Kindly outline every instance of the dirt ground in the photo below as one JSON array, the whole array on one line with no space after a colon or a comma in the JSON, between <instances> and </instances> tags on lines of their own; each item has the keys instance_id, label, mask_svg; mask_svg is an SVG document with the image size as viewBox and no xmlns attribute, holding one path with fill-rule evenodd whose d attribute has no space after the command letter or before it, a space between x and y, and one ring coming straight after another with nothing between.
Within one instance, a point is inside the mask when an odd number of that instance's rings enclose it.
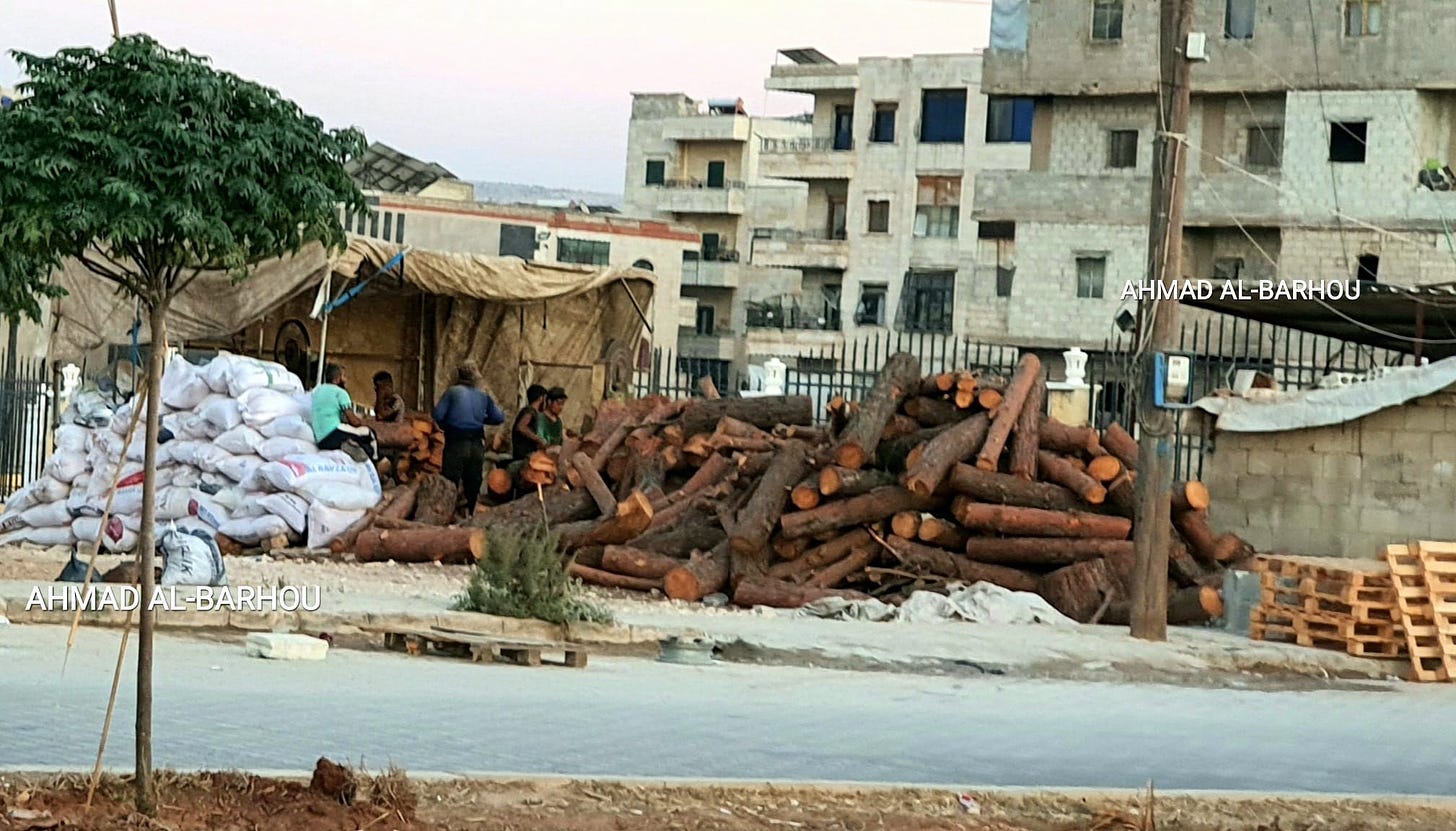
<instances>
[{"instance_id":1,"label":"dirt ground","mask_svg":"<svg viewBox=\"0 0 1456 831\"><path fill-rule=\"evenodd\" d=\"M1456 806L1405 801L1297 800L1246 797L1198 797L1132 794L1090 796L952 792L933 790L778 787L772 786L645 784L580 781L453 781L412 783L400 774L356 778L352 803L345 805L338 782L310 783L219 773L184 776L162 773L159 817L152 821L134 812L125 780L106 778L89 813L84 810L86 780L77 776L43 779L0 775L0 829L7 831L117 831L121 829L317 831L655 831L737 831L749 829L810 829L832 831L959 829L966 831L1435 831L1456 828Z\"/></svg>"}]
</instances>

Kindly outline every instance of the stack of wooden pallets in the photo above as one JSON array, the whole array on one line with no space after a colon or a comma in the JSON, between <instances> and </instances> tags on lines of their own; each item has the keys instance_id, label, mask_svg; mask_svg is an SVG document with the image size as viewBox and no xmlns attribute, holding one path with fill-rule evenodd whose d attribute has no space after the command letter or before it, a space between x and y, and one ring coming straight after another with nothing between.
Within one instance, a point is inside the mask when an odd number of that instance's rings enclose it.
<instances>
[{"instance_id":1,"label":"stack of wooden pallets","mask_svg":"<svg viewBox=\"0 0 1456 831\"><path fill-rule=\"evenodd\" d=\"M1412 667L1412 678L1418 681L1448 681L1456 676L1456 609L1456 543L1422 542L1386 546L1384 553L1397 595L1399 612Z\"/></svg>"},{"instance_id":2,"label":"stack of wooden pallets","mask_svg":"<svg viewBox=\"0 0 1456 831\"><path fill-rule=\"evenodd\" d=\"M1251 616L1251 637L1256 640L1287 642L1306 646L1341 650L1355 656L1377 658L1397 658L1408 654L1398 598L1390 571L1381 561L1297 556L1267 556L1256 558L1254 568L1261 576L1261 601Z\"/></svg>"}]
</instances>

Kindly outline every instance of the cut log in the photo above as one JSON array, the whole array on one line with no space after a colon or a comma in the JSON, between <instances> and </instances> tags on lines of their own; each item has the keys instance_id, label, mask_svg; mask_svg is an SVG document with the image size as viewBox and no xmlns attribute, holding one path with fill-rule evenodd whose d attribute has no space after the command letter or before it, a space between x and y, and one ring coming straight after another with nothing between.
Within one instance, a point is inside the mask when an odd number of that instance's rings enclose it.
<instances>
[{"instance_id":1,"label":"cut log","mask_svg":"<svg viewBox=\"0 0 1456 831\"><path fill-rule=\"evenodd\" d=\"M565 437L557 455L557 481L568 478L574 471L572 460L581 449L581 439L574 437ZM580 486L574 482L573 487ZM591 454L587 453L589 459Z\"/></svg>"},{"instance_id":2,"label":"cut log","mask_svg":"<svg viewBox=\"0 0 1456 831\"><path fill-rule=\"evenodd\" d=\"M793 581L802 579L816 571L847 556L855 548L866 548L875 544L872 536L867 530L860 528L848 532L805 552L801 557L790 562L776 564L769 569L769 576L773 578Z\"/></svg>"},{"instance_id":3,"label":"cut log","mask_svg":"<svg viewBox=\"0 0 1456 831\"><path fill-rule=\"evenodd\" d=\"M791 488L805 478L809 468L806 445L795 442L775 456L755 488L752 496L737 516L736 526L730 534L730 546L735 558L735 581L739 576L737 557L752 560L751 573L766 573L771 555L767 543L783 512Z\"/></svg>"},{"instance_id":4,"label":"cut log","mask_svg":"<svg viewBox=\"0 0 1456 831\"><path fill-rule=\"evenodd\" d=\"M764 577L752 577L739 582L733 594L733 602L740 607L766 606L780 608L797 608L821 599L832 597L854 600L870 599L868 595L858 592L800 585Z\"/></svg>"},{"instance_id":5,"label":"cut log","mask_svg":"<svg viewBox=\"0 0 1456 831\"><path fill-rule=\"evenodd\" d=\"M818 506L821 500L821 494L819 488L819 474L811 474L792 489L790 496L791 503L799 510L809 510Z\"/></svg>"},{"instance_id":6,"label":"cut log","mask_svg":"<svg viewBox=\"0 0 1456 831\"><path fill-rule=\"evenodd\" d=\"M891 519L891 528L894 534L909 540L913 540L917 538L921 522L921 511L902 511L894 515Z\"/></svg>"},{"instance_id":7,"label":"cut log","mask_svg":"<svg viewBox=\"0 0 1456 831\"><path fill-rule=\"evenodd\" d=\"M924 428L952 424L960 420L962 414L958 411L954 402L946 399L917 396L906 400L904 404L905 413Z\"/></svg>"},{"instance_id":8,"label":"cut log","mask_svg":"<svg viewBox=\"0 0 1456 831\"><path fill-rule=\"evenodd\" d=\"M1134 520L1136 512L1135 473L1124 469L1123 473L1115 480L1107 485L1107 498L1105 504L1113 514Z\"/></svg>"},{"instance_id":9,"label":"cut log","mask_svg":"<svg viewBox=\"0 0 1456 831\"><path fill-rule=\"evenodd\" d=\"M488 509L485 513L473 517L466 522L473 527L484 527L498 525L539 526L544 521L553 526L564 523L588 519L598 514L595 502L585 490L568 490L557 488L547 490L540 496L534 491L508 503Z\"/></svg>"},{"instance_id":10,"label":"cut log","mask_svg":"<svg viewBox=\"0 0 1456 831\"><path fill-rule=\"evenodd\" d=\"M663 591L670 599L698 602L708 595L724 590L728 582L730 563L729 547L726 538L723 543L715 547L709 553L693 552L687 562L665 575L663 579Z\"/></svg>"},{"instance_id":11,"label":"cut log","mask_svg":"<svg viewBox=\"0 0 1456 831\"><path fill-rule=\"evenodd\" d=\"M813 404L810 398L803 396L771 396L755 398L694 399L684 407L682 415L683 428L688 435L712 432L722 418L726 416L747 422L763 430L772 430L777 424L812 425L814 421Z\"/></svg>"},{"instance_id":12,"label":"cut log","mask_svg":"<svg viewBox=\"0 0 1456 831\"><path fill-rule=\"evenodd\" d=\"M1037 478L1037 453L1039 449L1039 433L1041 422L1046 419L1044 411L1046 404L1046 382L1038 374L1019 413L1011 441L1009 473L1019 479L1029 482Z\"/></svg>"},{"instance_id":13,"label":"cut log","mask_svg":"<svg viewBox=\"0 0 1456 831\"><path fill-rule=\"evenodd\" d=\"M215 533L214 539L218 546L220 553L224 556L243 556L246 547L239 541L220 533ZM342 553L349 550L352 546L352 540L348 545L333 553ZM367 529L367 523L360 531ZM354 535L356 540L358 532ZM362 522L371 518L367 517Z\"/></svg>"},{"instance_id":14,"label":"cut log","mask_svg":"<svg viewBox=\"0 0 1456 831\"><path fill-rule=\"evenodd\" d=\"M957 373L953 398L954 405L962 410L968 409L976 403L978 394L978 379L970 373L966 372Z\"/></svg>"},{"instance_id":15,"label":"cut log","mask_svg":"<svg viewBox=\"0 0 1456 831\"><path fill-rule=\"evenodd\" d=\"M879 468L894 474L902 474L908 467L908 456L917 447L930 441L954 425L949 424L938 427L927 428L889 442L883 442L876 452L876 463Z\"/></svg>"},{"instance_id":16,"label":"cut log","mask_svg":"<svg viewBox=\"0 0 1456 831\"><path fill-rule=\"evenodd\" d=\"M782 561L792 561L800 558L812 547L813 543L809 538L787 539L780 537L776 537L770 542L775 554Z\"/></svg>"},{"instance_id":17,"label":"cut log","mask_svg":"<svg viewBox=\"0 0 1456 831\"><path fill-rule=\"evenodd\" d=\"M511 475L505 468L496 467L490 470L486 477L487 490L491 494L498 497L510 494L514 487Z\"/></svg>"},{"instance_id":18,"label":"cut log","mask_svg":"<svg viewBox=\"0 0 1456 831\"><path fill-rule=\"evenodd\" d=\"M1207 488L1201 482L1195 480L1183 482L1175 482L1171 490L1171 511L1176 512L1207 510L1211 504L1211 497Z\"/></svg>"},{"instance_id":19,"label":"cut log","mask_svg":"<svg viewBox=\"0 0 1456 831\"><path fill-rule=\"evenodd\" d=\"M997 408L985 441L976 459L976 466L982 470L995 471L999 468L1001 454L1032 388L1040 378L1041 366L1039 358L1033 353L1025 353L1021 358L1002 402Z\"/></svg>"},{"instance_id":20,"label":"cut log","mask_svg":"<svg viewBox=\"0 0 1456 831\"><path fill-rule=\"evenodd\" d=\"M1004 401L1004 395L1000 390L987 388L978 391L976 397L976 401L982 409L989 412L997 410Z\"/></svg>"},{"instance_id":21,"label":"cut log","mask_svg":"<svg viewBox=\"0 0 1456 831\"><path fill-rule=\"evenodd\" d=\"M698 387L704 398L708 400L719 400L721 395L712 376L708 375L704 375L698 381Z\"/></svg>"},{"instance_id":22,"label":"cut log","mask_svg":"<svg viewBox=\"0 0 1456 831\"><path fill-rule=\"evenodd\" d=\"M335 554L342 554L352 550L360 534L372 526L375 520L379 518L403 519L413 514L420 483L416 482L408 485L400 486L386 493L384 499L330 543L330 551ZM224 535L216 535L220 542Z\"/></svg>"},{"instance_id":23,"label":"cut log","mask_svg":"<svg viewBox=\"0 0 1456 831\"><path fill-rule=\"evenodd\" d=\"M831 441L827 429L798 425L777 425L772 432L775 437L783 439L796 439L812 446Z\"/></svg>"},{"instance_id":24,"label":"cut log","mask_svg":"<svg viewBox=\"0 0 1456 831\"><path fill-rule=\"evenodd\" d=\"M835 588L852 576L873 563L878 548L867 545L852 550L846 557L824 568L813 575L806 581L806 585L818 588Z\"/></svg>"},{"instance_id":25,"label":"cut log","mask_svg":"<svg viewBox=\"0 0 1456 831\"><path fill-rule=\"evenodd\" d=\"M715 427L714 437L729 437L762 441L766 443L772 438L771 433L752 424L729 416L724 416Z\"/></svg>"},{"instance_id":26,"label":"cut log","mask_svg":"<svg viewBox=\"0 0 1456 831\"><path fill-rule=\"evenodd\" d=\"M404 563L438 562L450 564L467 564L475 562L485 551L485 531L474 528L431 528L392 530L371 529L360 534L354 548L355 557L360 562L380 562L389 560Z\"/></svg>"},{"instance_id":27,"label":"cut log","mask_svg":"<svg viewBox=\"0 0 1456 831\"><path fill-rule=\"evenodd\" d=\"M1038 440L1040 448L1062 454L1085 454L1093 456L1100 455L1104 452L1097 431L1090 427L1076 427L1067 425L1048 416L1043 415L1040 422Z\"/></svg>"},{"instance_id":28,"label":"cut log","mask_svg":"<svg viewBox=\"0 0 1456 831\"><path fill-rule=\"evenodd\" d=\"M1109 455L1096 456L1087 463L1086 474L1095 480L1102 483L1109 483L1115 481L1123 472L1122 463L1116 457Z\"/></svg>"},{"instance_id":29,"label":"cut log","mask_svg":"<svg viewBox=\"0 0 1456 831\"><path fill-rule=\"evenodd\" d=\"M670 572L684 564L680 559L634 547L615 545L609 545L604 548L601 566L603 570L627 576L655 579L663 578Z\"/></svg>"},{"instance_id":30,"label":"cut log","mask_svg":"<svg viewBox=\"0 0 1456 831\"><path fill-rule=\"evenodd\" d=\"M918 389L918 394L922 396L939 397L944 397L956 388L957 374L950 372L946 372L924 377Z\"/></svg>"},{"instance_id":31,"label":"cut log","mask_svg":"<svg viewBox=\"0 0 1456 831\"><path fill-rule=\"evenodd\" d=\"M947 577L970 583L985 581L1015 591L1037 591L1041 579L1035 574L1022 570L978 562L936 547L927 546L895 536L887 539L887 544L895 555L908 570Z\"/></svg>"},{"instance_id":32,"label":"cut log","mask_svg":"<svg viewBox=\"0 0 1456 831\"><path fill-rule=\"evenodd\" d=\"M1013 536L1044 537L1082 537L1118 540L1126 539L1131 531L1132 521L1119 517L1068 511L1053 511L1015 506L995 505L974 502L958 496L953 507L955 518L971 531L992 532Z\"/></svg>"},{"instance_id":33,"label":"cut log","mask_svg":"<svg viewBox=\"0 0 1456 831\"><path fill-rule=\"evenodd\" d=\"M1215 558L1220 564L1231 564L1243 559L1253 558L1255 551L1251 545L1233 533L1220 534L1216 541L1216 545L1214 550Z\"/></svg>"},{"instance_id":34,"label":"cut log","mask_svg":"<svg viewBox=\"0 0 1456 831\"><path fill-rule=\"evenodd\" d=\"M781 523L785 537L792 538L811 536L826 531L832 531L852 525L862 525L888 518L901 511L909 510L922 511L931 509L936 501L934 497L920 497L896 485L876 489L862 495L828 503L810 511L803 511L783 516Z\"/></svg>"},{"instance_id":35,"label":"cut log","mask_svg":"<svg viewBox=\"0 0 1456 831\"><path fill-rule=\"evenodd\" d=\"M671 525L652 529L630 541L632 547L679 558L696 549L708 550L726 539L726 533L711 514L700 510L695 510L687 513Z\"/></svg>"},{"instance_id":36,"label":"cut log","mask_svg":"<svg viewBox=\"0 0 1456 831\"><path fill-rule=\"evenodd\" d=\"M1229 556L1228 548L1229 543L1223 542L1224 551L1220 552L1220 544L1207 523L1207 511L1186 511L1172 514L1172 522L1179 535L1187 545L1190 553L1201 562L1210 566L1217 566L1220 554Z\"/></svg>"},{"instance_id":37,"label":"cut log","mask_svg":"<svg viewBox=\"0 0 1456 831\"><path fill-rule=\"evenodd\" d=\"M1094 559L1132 556L1134 549L1133 541L1091 538L1012 537L1000 538L972 537L966 541L963 550L970 559L980 562L1006 565L1051 568Z\"/></svg>"},{"instance_id":38,"label":"cut log","mask_svg":"<svg viewBox=\"0 0 1456 831\"><path fill-rule=\"evenodd\" d=\"M399 450L413 450L422 437L411 422L385 422L369 419L365 424L375 432L376 444L380 449ZM428 433L424 438L428 441Z\"/></svg>"},{"instance_id":39,"label":"cut log","mask_svg":"<svg viewBox=\"0 0 1456 831\"><path fill-rule=\"evenodd\" d=\"M823 468L818 474L818 485L820 493L824 496L834 496L845 498L860 495L876 488L894 484L896 479L891 473L873 469L852 470L832 465Z\"/></svg>"},{"instance_id":40,"label":"cut log","mask_svg":"<svg viewBox=\"0 0 1456 831\"><path fill-rule=\"evenodd\" d=\"M568 569L569 574L587 583L604 587L644 592L649 592L662 589L663 580L659 579L636 577L618 574L573 562Z\"/></svg>"},{"instance_id":41,"label":"cut log","mask_svg":"<svg viewBox=\"0 0 1456 831\"><path fill-rule=\"evenodd\" d=\"M633 423L624 420L605 438L591 456L593 466L599 471L605 471L609 463L635 427Z\"/></svg>"},{"instance_id":42,"label":"cut log","mask_svg":"<svg viewBox=\"0 0 1456 831\"><path fill-rule=\"evenodd\" d=\"M921 377L919 359L907 353L893 354L881 370L874 384L860 403L859 411L853 416L841 436L835 452L835 464L852 469L862 468L873 459L886 425L907 393L916 388Z\"/></svg>"},{"instance_id":43,"label":"cut log","mask_svg":"<svg viewBox=\"0 0 1456 831\"><path fill-rule=\"evenodd\" d=\"M917 536L920 541L949 550L961 550L965 548L968 539L967 531L956 524L931 514L927 514L922 516Z\"/></svg>"},{"instance_id":44,"label":"cut log","mask_svg":"<svg viewBox=\"0 0 1456 831\"><path fill-rule=\"evenodd\" d=\"M602 479L591 458L584 453L577 452L571 459L572 466L581 478L583 485L591 495L596 504L601 515L609 518L615 514L617 507L617 502L610 489Z\"/></svg>"},{"instance_id":45,"label":"cut log","mask_svg":"<svg viewBox=\"0 0 1456 831\"><path fill-rule=\"evenodd\" d=\"M650 501L641 491L634 491L627 499L618 504L616 512L613 516L604 520L560 528L563 546L568 549L586 545L619 545L624 544L643 534L648 528L654 515Z\"/></svg>"},{"instance_id":46,"label":"cut log","mask_svg":"<svg viewBox=\"0 0 1456 831\"><path fill-rule=\"evenodd\" d=\"M765 474L770 464L776 456L774 452L753 452L738 454L737 480L740 484L751 481L756 478Z\"/></svg>"},{"instance_id":47,"label":"cut log","mask_svg":"<svg viewBox=\"0 0 1456 831\"><path fill-rule=\"evenodd\" d=\"M1059 485L1075 493L1088 504L1100 506L1106 499L1106 489L1099 481L1078 469L1066 458L1047 451L1038 451L1038 469L1042 479Z\"/></svg>"},{"instance_id":48,"label":"cut log","mask_svg":"<svg viewBox=\"0 0 1456 831\"><path fill-rule=\"evenodd\" d=\"M1073 493L1057 485L1039 482L1026 482L1009 475L984 471L967 464L957 464L951 471L946 481L947 488L954 492L971 498L979 502L1035 508L1057 511L1071 511L1085 509L1085 504Z\"/></svg>"},{"instance_id":49,"label":"cut log","mask_svg":"<svg viewBox=\"0 0 1456 831\"><path fill-rule=\"evenodd\" d=\"M675 495L677 500L688 498L707 487L718 482L735 470L735 466L728 457L718 454L713 454L699 467Z\"/></svg>"},{"instance_id":50,"label":"cut log","mask_svg":"<svg viewBox=\"0 0 1456 831\"><path fill-rule=\"evenodd\" d=\"M459 497L459 491L455 484L439 474L430 474L421 478L416 498L415 510L412 517L415 521L431 525L443 526L449 524L454 518ZM471 511L475 506L467 506Z\"/></svg>"},{"instance_id":51,"label":"cut log","mask_svg":"<svg viewBox=\"0 0 1456 831\"><path fill-rule=\"evenodd\" d=\"M1113 421L1103 432L1101 444L1109 453L1118 458L1127 469L1136 471L1138 467L1139 448L1135 439L1117 423Z\"/></svg>"},{"instance_id":52,"label":"cut log","mask_svg":"<svg viewBox=\"0 0 1456 831\"><path fill-rule=\"evenodd\" d=\"M992 423L986 414L978 414L962 421L939 435L926 444L912 463L907 458L908 469L902 480L906 488L917 495L927 496L939 488L952 467L976 454L987 440Z\"/></svg>"},{"instance_id":53,"label":"cut log","mask_svg":"<svg viewBox=\"0 0 1456 831\"><path fill-rule=\"evenodd\" d=\"M1178 589L1169 593L1167 612L1167 622L1171 625L1192 625L1201 624L1222 616L1224 607L1221 591L1215 587L1192 586ZM1129 603L1112 604L1103 619L1103 623L1114 625L1125 625L1130 622Z\"/></svg>"},{"instance_id":54,"label":"cut log","mask_svg":"<svg viewBox=\"0 0 1456 831\"><path fill-rule=\"evenodd\" d=\"M1117 565L1104 557L1076 563L1057 570L1042 578L1039 592L1056 609L1079 623L1088 623L1107 600L1109 610L1115 606L1127 604L1129 597L1128 586Z\"/></svg>"},{"instance_id":55,"label":"cut log","mask_svg":"<svg viewBox=\"0 0 1456 831\"><path fill-rule=\"evenodd\" d=\"M912 434L922 428L919 422L907 415L896 414L891 417L881 435L881 442L890 441L903 436Z\"/></svg>"},{"instance_id":56,"label":"cut log","mask_svg":"<svg viewBox=\"0 0 1456 831\"><path fill-rule=\"evenodd\" d=\"M1176 539L1172 539L1169 544L1169 575L1181 586L1195 586L1201 584L1213 572L1203 567L1188 551L1185 545Z\"/></svg>"}]
</instances>

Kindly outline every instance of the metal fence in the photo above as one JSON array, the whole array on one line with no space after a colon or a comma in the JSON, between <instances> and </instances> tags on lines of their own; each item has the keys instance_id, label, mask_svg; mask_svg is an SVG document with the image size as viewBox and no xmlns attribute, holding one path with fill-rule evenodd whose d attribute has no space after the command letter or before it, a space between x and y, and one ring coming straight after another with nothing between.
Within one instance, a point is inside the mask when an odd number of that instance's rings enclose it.
<instances>
[{"instance_id":1,"label":"metal fence","mask_svg":"<svg viewBox=\"0 0 1456 831\"><path fill-rule=\"evenodd\" d=\"M46 362L41 359L23 359L0 350L0 501L7 499L18 489L41 474L48 456L54 403L53 392L46 370Z\"/></svg>"},{"instance_id":2,"label":"metal fence","mask_svg":"<svg viewBox=\"0 0 1456 831\"><path fill-rule=\"evenodd\" d=\"M1412 356L1260 322L1222 315L1180 326L1177 350L1193 354L1191 401L1235 386L1243 369L1271 378L1278 389L1289 391L1316 387L1331 373L1363 373L1380 366L1394 366L1413 362ZM1135 344L1129 335L1105 341L1103 352L1090 358L1086 380L1092 387L1091 420L1099 429L1114 421L1135 431L1136 415L1135 395L1139 380L1134 362ZM1202 478L1204 458L1215 449L1214 437L1194 430L1192 418L1175 418L1175 478Z\"/></svg>"}]
</instances>

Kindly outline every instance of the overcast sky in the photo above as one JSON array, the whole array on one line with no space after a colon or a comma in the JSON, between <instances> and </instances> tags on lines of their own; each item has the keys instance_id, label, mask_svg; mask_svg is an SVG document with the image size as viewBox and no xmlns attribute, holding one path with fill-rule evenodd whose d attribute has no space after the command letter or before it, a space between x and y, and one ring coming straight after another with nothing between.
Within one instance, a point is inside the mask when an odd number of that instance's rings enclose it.
<instances>
[{"instance_id":1,"label":"overcast sky","mask_svg":"<svg viewBox=\"0 0 1456 831\"><path fill-rule=\"evenodd\" d=\"M779 48L816 47L843 64L860 57L977 51L987 43L990 0L347 0L117 0L122 33L146 31L164 44L210 56L217 66L274 87L332 126L358 125L370 136L418 157L441 163L463 178L621 192L630 92L684 92L698 99L743 97L751 114L790 114L806 110L807 96L764 92L763 82ZM67 45L104 46L111 32L105 0L4 0L0 23L0 85L13 86L20 73L8 54L11 49L47 54Z\"/></svg>"}]
</instances>

